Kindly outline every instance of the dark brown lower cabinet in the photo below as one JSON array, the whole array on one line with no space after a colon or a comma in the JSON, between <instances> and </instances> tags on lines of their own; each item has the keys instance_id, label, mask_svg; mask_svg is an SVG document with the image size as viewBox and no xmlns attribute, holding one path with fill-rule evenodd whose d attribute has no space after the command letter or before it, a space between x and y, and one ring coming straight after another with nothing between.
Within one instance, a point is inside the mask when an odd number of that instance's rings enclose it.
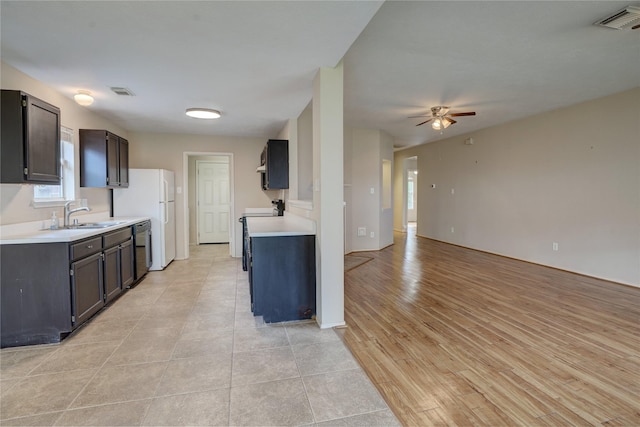
<instances>
[{"instance_id":1,"label":"dark brown lower cabinet","mask_svg":"<svg viewBox=\"0 0 640 427\"><path fill-rule=\"evenodd\" d=\"M133 284L135 277L134 273L135 265L135 248L133 244L133 238L130 239L122 243L119 248L120 252L121 277L122 285L123 289L128 287Z\"/></svg>"},{"instance_id":2,"label":"dark brown lower cabinet","mask_svg":"<svg viewBox=\"0 0 640 427\"><path fill-rule=\"evenodd\" d=\"M104 250L104 279L105 303L108 303L116 297L125 289L133 283L134 279L134 260L133 241L130 235L128 240L110 248Z\"/></svg>"},{"instance_id":3,"label":"dark brown lower cabinet","mask_svg":"<svg viewBox=\"0 0 640 427\"><path fill-rule=\"evenodd\" d=\"M2 264L0 271L0 283L1 347L9 347L60 342L66 336L99 311L134 282L135 253L131 226L71 243L0 244L0 256Z\"/></svg>"},{"instance_id":4,"label":"dark brown lower cabinet","mask_svg":"<svg viewBox=\"0 0 640 427\"><path fill-rule=\"evenodd\" d=\"M102 253L97 253L86 258L76 261L71 264L71 287L73 314L72 319L74 326L80 325L98 311L104 306L104 289L103 258Z\"/></svg>"},{"instance_id":5,"label":"dark brown lower cabinet","mask_svg":"<svg viewBox=\"0 0 640 427\"><path fill-rule=\"evenodd\" d=\"M69 247L68 243L43 243L41 244L24 244L0 245L0 313L1 317L0 326L1 348L58 342L72 330L72 312L70 292Z\"/></svg>"},{"instance_id":6,"label":"dark brown lower cabinet","mask_svg":"<svg viewBox=\"0 0 640 427\"><path fill-rule=\"evenodd\" d=\"M120 277L119 264L120 252L119 245L105 250L104 251L104 285L105 303L108 303L121 293L122 289Z\"/></svg>"},{"instance_id":7,"label":"dark brown lower cabinet","mask_svg":"<svg viewBox=\"0 0 640 427\"><path fill-rule=\"evenodd\" d=\"M252 237L250 241L249 277L252 300L252 310L255 316L261 315L266 323L310 319L316 314L316 300L315 235Z\"/></svg>"}]
</instances>

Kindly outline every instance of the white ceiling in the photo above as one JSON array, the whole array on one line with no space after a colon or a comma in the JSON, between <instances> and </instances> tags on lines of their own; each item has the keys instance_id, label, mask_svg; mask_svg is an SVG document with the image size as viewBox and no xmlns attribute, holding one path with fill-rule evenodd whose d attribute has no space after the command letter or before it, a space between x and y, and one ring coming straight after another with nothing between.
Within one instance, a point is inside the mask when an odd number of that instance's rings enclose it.
<instances>
[{"instance_id":1,"label":"white ceiling","mask_svg":"<svg viewBox=\"0 0 640 427\"><path fill-rule=\"evenodd\" d=\"M344 57L345 123L350 126L384 130L394 137L398 148L456 135L640 86L640 31L611 30L591 24L634 2L604 1L466 1L381 2L361 1L247 1L1 1L1 60L70 97L78 90L91 90L97 101L88 108L131 131L275 137L287 120L298 116L311 100L313 77L319 67L333 67ZM442 135L428 126L415 127L421 120L408 118L441 104L452 106L452 112L475 110L478 116L461 118ZM185 116L184 109L197 106L221 110L222 119L202 122ZM128 87L136 97L120 97L109 91L112 86Z\"/></svg>"}]
</instances>

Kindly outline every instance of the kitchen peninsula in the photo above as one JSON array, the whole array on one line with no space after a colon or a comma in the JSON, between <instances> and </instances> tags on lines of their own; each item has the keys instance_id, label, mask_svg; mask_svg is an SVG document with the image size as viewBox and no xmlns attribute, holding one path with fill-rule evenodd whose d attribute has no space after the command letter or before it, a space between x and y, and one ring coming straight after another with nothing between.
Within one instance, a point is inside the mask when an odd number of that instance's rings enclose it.
<instances>
[{"instance_id":1,"label":"kitchen peninsula","mask_svg":"<svg viewBox=\"0 0 640 427\"><path fill-rule=\"evenodd\" d=\"M285 216L265 217L247 217L248 265L252 310L255 316L262 316L266 323L298 320L312 318L316 313L316 276L315 241L316 227L314 221L285 213Z\"/></svg>"}]
</instances>

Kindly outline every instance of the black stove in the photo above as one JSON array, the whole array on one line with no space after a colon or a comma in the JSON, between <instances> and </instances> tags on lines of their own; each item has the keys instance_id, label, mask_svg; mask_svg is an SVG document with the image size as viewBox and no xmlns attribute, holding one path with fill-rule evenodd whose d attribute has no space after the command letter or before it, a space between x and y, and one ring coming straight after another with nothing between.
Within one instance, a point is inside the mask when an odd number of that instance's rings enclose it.
<instances>
[{"instance_id":1,"label":"black stove","mask_svg":"<svg viewBox=\"0 0 640 427\"><path fill-rule=\"evenodd\" d=\"M269 208L248 208L242 215L238 220L242 224L243 232L243 250L242 263L243 271L247 271L249 263L250 256L249 237L247 228L247 224L246 217L269 217L274 216L274 210Z\"/></svg>"}]
</instances>

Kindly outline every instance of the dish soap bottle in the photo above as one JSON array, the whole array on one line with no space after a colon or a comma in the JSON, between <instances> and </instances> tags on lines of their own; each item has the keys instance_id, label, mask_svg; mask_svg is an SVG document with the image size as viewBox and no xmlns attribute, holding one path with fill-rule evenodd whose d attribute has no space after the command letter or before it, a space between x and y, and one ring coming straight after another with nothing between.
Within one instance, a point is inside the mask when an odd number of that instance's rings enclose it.
<instances>
[{"instance_id":1,"label":"dish soap bottle","mask_svg":"<svg viewBox=\"0 0 640 427\"><path fill-rule=\"evenodd\" d=\"M53 211L52 214L50 222L50 229L53 230L57 230L59 227L59 220L57 216L56 211Z\"/></svg>"}]
</instances>

